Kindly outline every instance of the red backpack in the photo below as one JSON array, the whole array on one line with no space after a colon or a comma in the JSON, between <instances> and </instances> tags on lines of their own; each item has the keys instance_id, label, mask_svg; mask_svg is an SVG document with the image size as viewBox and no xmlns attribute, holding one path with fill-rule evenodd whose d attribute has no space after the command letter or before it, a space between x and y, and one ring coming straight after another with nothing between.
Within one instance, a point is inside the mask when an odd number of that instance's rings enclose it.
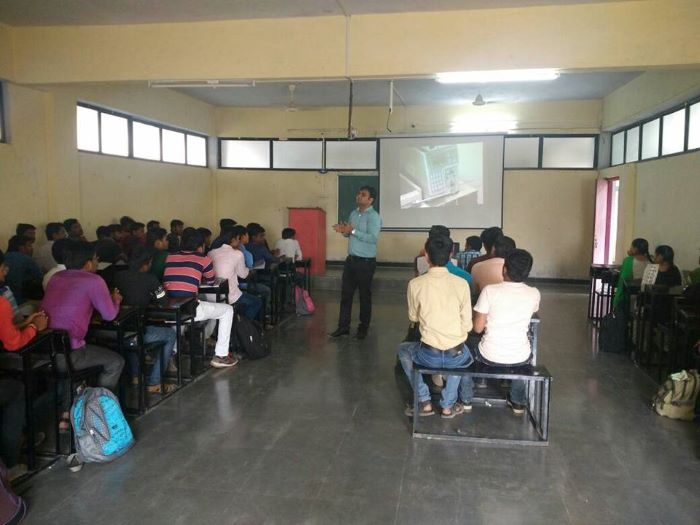
<instances>
[{"instance_id":1,"label":"red backpack","mask_svg":"<svg viewBox=\"0 0 700 525\"><path fill-rule=\"evenodd\" d=\"M315 306L307 290L299 286L294 286L295 309L297 316L304 316L313 314L315 310Z\"/></svg>"}]
</instances>

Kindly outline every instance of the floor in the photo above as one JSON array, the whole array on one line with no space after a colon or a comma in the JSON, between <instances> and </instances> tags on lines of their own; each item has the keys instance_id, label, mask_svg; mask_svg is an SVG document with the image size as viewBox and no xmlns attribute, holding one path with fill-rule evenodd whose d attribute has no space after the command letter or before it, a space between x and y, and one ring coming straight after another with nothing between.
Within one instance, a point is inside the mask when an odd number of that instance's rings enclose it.
<instances>
[{"instance_id":1,"label":"floor","mask_svg":"<svg viewBox=\"0 0 700 525\"><path fill-rule=\"evenodd\" d=\"M649 411L655 384L621 355L595 355L586 314L586 294L542 286L540 361L554 375L549 448L499 447L411 439L409 420L403 414L404 384L394 372L395 350L406 329L405 299L402 293L375 294L373 324L368 339L360 343L352 339L329 340L325 333L333 329L337 318L337 293L320 291L314 294L318 309L312 318L291 319L271 332L274 348L272 357L227 370L211 371L133 424L138 444L126 455L112 464L87 466L75 475L60 463L32 478L21 490L31 506L26 524L164 524L193 523L232 524L401 524L420 523L443 524L697 524L700 520L700 424L663 419Z\"/></svg>"}]
</instances>

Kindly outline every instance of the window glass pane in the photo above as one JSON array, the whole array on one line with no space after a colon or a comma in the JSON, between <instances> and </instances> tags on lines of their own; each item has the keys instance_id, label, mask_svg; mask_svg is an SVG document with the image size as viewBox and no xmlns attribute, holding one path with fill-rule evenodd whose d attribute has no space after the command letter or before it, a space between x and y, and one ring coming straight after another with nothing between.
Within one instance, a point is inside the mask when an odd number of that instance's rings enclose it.
<instances>
[{"instance_id":1,"label":"window glass pane","mask_svg":"<svg viewBox=\"0 0 700 525\"><path fill-rule=\"evenodd\" d=\"M83 150L97 152L99 151L98 122L98 111L77 105L77 145L78 149Z\"/></svg>"},{"instance_id":2,"label":"window glass pane","mask_svg":"<svg viewBox=\"0 0 700 525\"><path fill-rule=\"evenodd\" d=\"M567 137L557 138L545 137L543 140L543 151L542 168L593 168L595 164L595 137Z\"/></svg>"},{"instance_id":3,"label":"window glass pane","mask_svg":"<svg viewBox=\"0 0 700 525\"><path fill-rule=\"evenodd\" d=\"M642 130L642 159L658 157L659 153L659 133L660 121L658 118L643 125Z\"/></svg>"},{"instance_id":4,"label":"window glass pane","mask_svg":"<svg viewBox=\"0 0 700 525\"><path fill-rule=\"evenodd\" d=\"M116 116L104 113L101 113L101 148L102 153L123 156L128 156L129 152L128 139L128 122L126 118Z\"/></svg>"},{"instance_id":5,"label":"window glass pane","mask_svg":"<svg viewBox=\"0 0 700 525\"><path fill-rule=\"evenodd\" d=\"M688 149L693 149L700 148L700 103L696 103L689 108L690 114L688 145Z\"/></svg>"},{"instance_id":6,"label":"window glass pane","mask_svg":"<svg viewBox=\"0 0 700 525\"><path fill-rule=\"evenodd\" d=\"M635 162L639 160L639 126L627 130L626 154L625 157L625 162Z\"/></svg>"},{"instance_id":7,"label":"window glass pane","mask_svg":"<svg viewBox=\"0 0 700 525\"><path fill-rule=\"evenodd\" d=\"M663 116L663 123L662 155L667 155L680 152L684 150L685 130L685 108L684 108L673 113Z\"/></svg>"},{"instance_id":8,"label":"window glass pane","mask_svg":"<svg viewBox=\"0 0 700 525\"><path fill-rule=\"evenodd\" d=\"M184 164L185 162L185 135L186 134L164 129L162 130L163 150L163 161Z\"/></svg>"},{"instance_id":9,"label":"window glass pane","mask_svg":"<svg viewBox=\"0 0 700 525\"><path fill-rule=\"evenodd\" d=\"M160 129L156 126L149 125L134 121L133 124L133 151L134 157L152 160L160 160Z\"/></svg>"},{"instance_id":10,"label":"window glass pane","mask_svg":"<svg viewBox=\"0 0 700 525\"><path fill-rule=\"evenodd\" d=\"M263 168L267 169L271 168L270 161L270 140L221 140L220 144L221 148L221 166L231 168Z\"/></svg>"},{"instance_id":11,"label":"window glass pane","mask_svg":"<svg viewBox=\"0 0 700 525\"><path fill-rule=\"evenodd\" d=\"M323 145L322 141L279 140L273 142L273 169L295 169L318 170L322 169Z\"/></svg>"},{"instance_id":12,"label":"window glass pane","mask_svg":"<svg viewBox=\"0 0 700 525\"><path fill-rule=\"evenodd\" d=\"M539 157L539 137L522 137L518 138L514 137L507 137L505 140L505 145L504 168L537 168Z\"/></svg>"},{"instance_id":13,"label":"window glass pane","mask_svg":"<svg viewBox=\"0 0 700 525\"><path fill-rule=\"evenodd\" d=\"M612 135L612 146L611 165L618 165L624 163L624 132L619 132Z\"/></svg>"},{"instance_id":14,"label":"window glass pane","mask_svg":"<svg viewBox=\"0 0 700 525\"><path fill-rule=\"evenodd\" d=\"M200 166L206 166L207 155L206 140L205 138L187 134L187 162L189 165Z\"/></svg>"}]
</instances>

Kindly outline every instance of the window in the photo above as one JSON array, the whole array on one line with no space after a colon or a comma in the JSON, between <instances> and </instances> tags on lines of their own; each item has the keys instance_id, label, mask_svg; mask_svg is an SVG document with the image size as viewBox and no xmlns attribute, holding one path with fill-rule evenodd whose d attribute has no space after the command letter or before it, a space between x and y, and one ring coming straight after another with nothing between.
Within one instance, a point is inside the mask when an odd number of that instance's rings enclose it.
<instances>
[{"instance_id":1,"label":"window","mask_svg":"<svg viewBox=\"0 0 700 525\"><path fill-rule=\"evenodd\" d=\"M189 165L200 166L207 166L207 154L206 139L198 136L187 134L187 162Z\"/></svg>"},{"instance_id":2,"label":"window","mask_svg":"<svg viewBox=\"0 0 700 525\"><path fill-rule=\"evenodd\" d=\"M582 137L544 137L543 141L542 164L542 168L579 169L591 169L595 167L596 137L590 136Z\"/></svg>"},{"instance_id":3,"label":"window","mask_svg":"<svg viewBox=\"0 0 700 525\"><path fill-rule=\"evenodd\" d=\"M506 137L504 147L504 168L537 168L539 165L539 149L540 137Z\"/></svg>"},{"instance_id":4,"label":"window","mask_svg":"<svg viewBox=\"0 0 700 525\"><path fill-rule=\"evenodd\" d=\"M639 126L635 127L627 130L626 135L626 143L625 162L636 162L639 158Z\"/></svg>"},{"instance_id":5,"label":"window","mask_svg":"<svg viewBox=\"0 0 700 525\"><path fill-rule=\"evenodd\" d=\"M324 143L320 140L277 140L273 142L273 169L304 170L321 170L323 167L323 149Z\"/></svg>"},{"instance_id":6,"label":"window","mask_svg":"<svg viewBox=\"0 0 700 525\"><path fill-rule=\"evenodd\" d=\"M700 102L698 102L689 107L688 146L688 150L700 148Z\"/></svg>"},{"instance_id":7,"label":"window","mask_svg":"<svg viewBox=\"0 0 700 525\"><path fill-rule=\"evenodd\" d=\"M185 134L165 129L162 130L163 154L163 161L184 164L186 159L185 146Z\"/></svg>"},{"instance_id":8,"label":"window","mask_svg":"<svg viewBox=\"0 0 700 525\"><path fill-rule=\"evenodd\" d=\"M135 158L160 161L161 159L160 128L155 126L135 121L133 123L133 154Z\"/></svg>"},{"instance_id":9,"label":"window","mask_svg":"<svg viewBox=\"0 0 700 525\"><path fill-rule=\"evenodd\" d=\"M126 118L120 117L105 113L100 113L100 125L101 153L110 154L121 156L129 156L129 143L128 122Z\"/></svg>"},{"instance_id":10,"label":"window","mask_svg":"<svg viewBox=\"0 0 700 525\"><path fill-rule=\"evenodd\" d=\"M77 135L77 146L79 150L131 158L175 163L201 167L207 167L207 137L136 118L129 115L85 104L79 102L76 113Z\"/></svg>"},{"instance_id":11,"label":"window","mask_svg":"<svg viewBox=\"0 0 700 525\"><path fill-rule=\"evenodd\" d=\"M662 155L668 155L684 151L685 135L685 108L663 116L663 122L662 147Z\"/></svg>"},{"instance_id":12,"label":"window","mask_svg":"<svg viewBox=\"0 0 700 525\"><path fill-rule=\"evenodd\" d=\"M659 151L660 119L658 118L646 123L642 127L642 160L646 159L658 157Z\"/></svg>"},{"instance_id":13,"label":"window","mask_svg":"<svg viewBox=\"0 0 700 525\"><path fill-rule=\"evenodd\" d=\"M611 165L615 166L623 163L625 159L625 132L619 132L612 135L612 146Z\"/></svg>"},{"instance_id":14,"label":"window","mask_svg":"<svg viewBox=\"0 0 700 525\"><path fill-rule=\"evenodd\" d=\"M220 139L220 150L221 154L220 165L223 168L256 169L271 169L271 144L270 140L247 140L243 139L239 140Z\"/></svg>"}]
</instances>

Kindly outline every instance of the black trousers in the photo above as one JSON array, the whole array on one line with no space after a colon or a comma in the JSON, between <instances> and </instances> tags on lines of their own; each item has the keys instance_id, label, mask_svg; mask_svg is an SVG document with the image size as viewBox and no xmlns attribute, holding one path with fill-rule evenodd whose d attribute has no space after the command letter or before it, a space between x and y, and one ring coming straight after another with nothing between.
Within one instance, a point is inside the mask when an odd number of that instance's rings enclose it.
<instances>
[{"instance_id":1,"label":"black trousers","mask_svg":"<svg viewBox=\"0 0 700 525\"><path fill-rule=\"evenodd\" d=\"M359 289L360 309L360 326L366 329L369 327L371 316L371 285L376 266L376 260L356 257L352 256L348 256L345 261L342 278L342 285L340 311L338 325L339 328L350 328L353 297L356 289Z\"/></svg>"},{"instance_id":2,"label":"black trousers","mask_svg":"<svg viewBox=\"0 0 700 525\"><path fill-rule=\"evenodd\" d=\"M0 442L0 456L7 467L11 468L18 462L23 429L25 422L25 407L24 388L23 383L12 379L0 379L0 423L1 427Z\"/></svg>"}]
</instances>

